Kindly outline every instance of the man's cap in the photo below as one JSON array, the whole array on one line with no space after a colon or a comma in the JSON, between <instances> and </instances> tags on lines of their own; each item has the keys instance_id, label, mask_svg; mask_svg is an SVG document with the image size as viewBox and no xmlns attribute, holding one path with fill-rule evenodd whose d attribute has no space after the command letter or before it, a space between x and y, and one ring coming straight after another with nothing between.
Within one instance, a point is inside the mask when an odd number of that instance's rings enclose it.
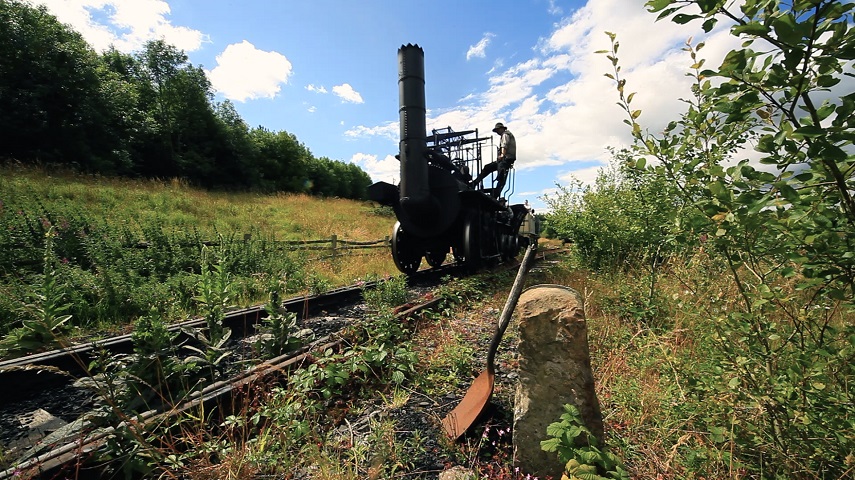
<instances>
[{"instance_id":1,"label":"man's cap","mask_svg":"<svg viewBox=\"0 0 855 480\"><path fill-rule=\"evenodd\" d=\"M507 128L502 124L504 123L498 122L500 123L496 123L496 124L492 131L496 133L500 133L497 131L501 130L505 130Z\"/></svg>"}]
</instances>

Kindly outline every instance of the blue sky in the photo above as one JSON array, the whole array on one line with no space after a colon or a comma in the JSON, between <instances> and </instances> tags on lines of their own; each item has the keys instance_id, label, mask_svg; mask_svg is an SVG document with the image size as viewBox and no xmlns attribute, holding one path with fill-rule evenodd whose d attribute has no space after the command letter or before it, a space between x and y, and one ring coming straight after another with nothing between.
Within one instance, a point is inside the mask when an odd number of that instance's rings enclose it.
<instances>
[{"instance_id":1,"label":"blue sky","mask_svg":"<svg viewBox=\"0 0 855 480\"><path fill-rule=\"evenodd\" d=\"M332 0L30 0L47 5L50 11L80 32L99 51L111 45L130 53L149 39L162 38L185 51L193 64L206 68L219 100L230 99L248 125L294 133L315 155L357 163L376 180L398 181L398 164L396 160L398 125L397 49L405 43L416 43L425 49L428 128L478 129L486 135L497 121L503 121L518 139L514 204L529 200L536 209L543 206L540 196L553 190L556 183L567 185L573 177L589 183L610 158L608 147L626 146L631 139L612 82L602 74L612 71L610 61L594 51L610 48L606 31L615 32L621 44L619 54L628 90L638 92L632 104L643 111L640 121L652 131L658 131L684 109L678 98L688 97L690 81L685 75L692 61L682 49L687 39L701 40L702 32L697 25L679 26L667 21L655 22L655 16L645 11L642 0L561 1L557 0L430 1ZM723 26L707 35L703 53L709 65L717 65L724 53L737 45Z\"/></svg>"}]
</instances>

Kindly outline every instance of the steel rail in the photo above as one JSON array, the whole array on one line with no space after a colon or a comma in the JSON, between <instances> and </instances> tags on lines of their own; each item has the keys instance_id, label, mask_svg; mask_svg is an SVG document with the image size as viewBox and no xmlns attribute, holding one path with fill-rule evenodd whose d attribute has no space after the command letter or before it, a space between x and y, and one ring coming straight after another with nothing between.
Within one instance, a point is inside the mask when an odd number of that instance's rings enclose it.
<instances>
[{"instance_id":1,"label":"steel rail","mask_svg":"<svg viewBox=\"0 0 855 480\"><path fill-rule=\"evenodd\" d=\"M294 365L307 359L311 353L340 347L342 340L332 341L317 347L320 343L332 339L328 336L293 352L268 360L230 378L213 383L199 391L192 393L186 401L166 412L148 411L135 416L114 427L109 427L86 437L78 435L59 441L59 445L50 451L32 458L14 467L0 473L0 480L10 477L25 470L41 475L56 471L80 458L84 454L94 451L103 446L116 429L164 420L198 406L210 407L215 404L223 412L234 402L235 395L244 387L263 380L267 381L278 373L285 375ZM60 363L58 358L86 355L101 349L130 342L130 334L81 345L79 345L0 363L0 372L5 368L33 365L50 366ZM336 303L345 302L347 298L361 293L362 289L378 286L381 280L357 286L342 287L322 294L297 297L285 301L280 305L287 310L305 315ZM255 324L267 315L263 307L257 306L229 312L228 317L231 328L254 328ZM452 264L419 272L424 279L464 272L458 265ZM435 305L444 300L440 295L426 302L396 313L396 318L402 319ZM204 319L196 319L173 325L172 329L205 326ZM418 280L419 276L407 279L412 283ZM549 249L543 249L542 254L544 259ZM83 363L78 356L76 364ZM227 395L231 402L223 401Z\"/></svg>"},{"instance_id":2,"label":"steel rail","mask_svg":"<svg viewBox=\"0 0 855 480\"><path fill-rule=\"evenodd\" d=\"M264 382L270 382L277 376L285 377L292 367L306 360L314 353L339 348L345 340L341 339L332 340L332 336L326 336L296 351L273 358L236 375L230 379L212 383L200 391L191 394L191 398L164 412L149 410L122 422L115 427L108 427L88 436L74 435L58 442L58 446L50 451L35 457L0 473L0 480L11 478L18 474L35 475L46 477L62 472L64 467L71 464L87 454L92 454L102 447L117 430L131 428L144 428L160 422L167 421L180 414L199 407L206 411L216 407L221 412L227 412L245 387ZM406 318L425 309L433 307L443 300L440 296L420 304L413 306L395 315L399 319Z\"/></svg>"}]
</instances>

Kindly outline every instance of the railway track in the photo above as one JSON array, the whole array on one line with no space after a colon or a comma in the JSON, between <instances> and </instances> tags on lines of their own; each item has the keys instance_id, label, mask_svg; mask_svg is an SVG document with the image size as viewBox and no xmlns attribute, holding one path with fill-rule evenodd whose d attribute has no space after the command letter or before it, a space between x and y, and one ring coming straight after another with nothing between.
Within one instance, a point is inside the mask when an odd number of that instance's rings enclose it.
<instances>
[{"instance_id":1,"label":"railway track","mask_svg":"<svg viewBox=\"0 0 855 480\"><path fill-rule=\"evenodd\" d=\"M319 295L292 298L281 303L281 309L298 315L303 325L312 325L317 329L328 332L298 350L254 365L207 385L179 404L170 406L166 411L148 410L112 426L95 428L85 420L87 411L97 400L93 391L80 386L79 378L90 378L89 365L104 349L115 354L128 353L134 348L129 334L18 359L0 362L0 389L13 393L0 400L0 431L16 427L7 413L17 410L17 419L22 436L17 442L4 438L4 450L15 452L14 466L0 473L0 480L25 472L32 475L50 478L59 472L65 472L102 447L118 429L143 428L147 425L165 422L181 413L201 408L207 411L218 409L223 416L253 386L274 381L309 361L313 352L339 348L342 340L335 332L366 311L361 301L363 289L378 287L379 282L348 286ZM258 324L268 315L262 305L229 312L223 324L241 337L255 334ZM450 265L421 272L410 280L411 288L423 292L439 284L444 275L464 275L463 269ZM439 303L443 299L436 297L401 309L397 316L402 319ZM51 401L27 400L46 392L48 399L62 398L70 409L65 412L51 412ZM194 319L171 327L175 332L204 327L205 319ZM87 478L85 472L76 471L74 478ZM337 323L331 330L322 326ZM97 473L88 478L100 478Z\"/></svg>"},{"instance_id":2,"label":"railway track","mask_svg":"<svg viewBox=\"0 0 855 480\"><path fill-rule=\"evenodd\" d=\"M127 354L133 351L132 335L121 335L105 339L0 362L0 387L5 393L0 399L0 440L6 463L11 459L15 467L0 473L0 479L8 478L24 469L34 469L39 473L54 470L75 456L100 446L118 426L100 430L84 441L89 447L81 448L81 440L90 424L83 420L100 399L93 388L91 363L104 356ZM218 380L194 394L194 398L179 408L169 408L171 415L199 406L224 408L219 402L224 396L275 372L280 372L304 361L309 351L320 351L337 347L335 333L367 312L362 296L364 290L377 288L385 279L338 288L321 294L296 297L280 302L278 311L297 314L299 327L313 330L316 340L296 351L244 368L244 364L251 361L237 362L232 375ZM245 339L256 334L260 324L268 315L264 305L229 311L223 321L223 327L232 330L231 347L246 349ZM408 279L409 287L415 296L437 286L444 275L459 275L463 270L453 264L424 271ZM177 343L192 341L186 333L204 329L207 320L199 318L171 325L168 330L178 336ZM143 412L134 421L155 421L162 413L154 410ZM411 313L426 306L420 305L404 312Z\"/></svg>"}]
</instances>

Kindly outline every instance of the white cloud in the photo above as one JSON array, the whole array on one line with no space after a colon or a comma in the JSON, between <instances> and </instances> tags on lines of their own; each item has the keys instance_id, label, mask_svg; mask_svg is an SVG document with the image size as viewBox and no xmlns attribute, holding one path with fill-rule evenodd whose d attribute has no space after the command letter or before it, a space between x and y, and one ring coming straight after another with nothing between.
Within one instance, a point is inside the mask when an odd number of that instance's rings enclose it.
<instances>
[{"instance_id":1,"label":"white cloud","mask_svg":"<svg viewBox=\"0 0 855 480\"><path fill-rule=\"evenodd\" d=\"M358 103L359 104L364 103L363 99L359 92L355 91L352 86L347 83L346 83L332 87L332 92L337 96L342 99L343 102Z\"/></svg>"},{"instance_id":2,"label":"white cloud","mask_svg":"<svg viewBox=\"0 0 855 480\"><path fill-rule=\"evenodd\" d=\"M39 4L43 4L62 22L70 24L77 31L97 50L102 51L112 45L120 51L127 52L139 50L147 41L161 39L181 50L188 52L198 50L204 42L208 41L207 35L197 30L182 26L172 25L168 18L171 11L167 2L162 0L35 0ZM99 23L93 18L93 14L104 14L107 19L107 24Z\"/></svg>"},{"instance_id":3,"label":"white cloud","mask_svg":"<svg viewBox=\"0 0 855 480\"><path fill-rule=\"evenodd\" d=\"M362 126L362 125L351 128L344 133L345 137L353 139L376 136L386 138L396 143L398 142L399 132L398 122L389 122L383 125L371 127Z\"/></svg>"},{"instance_id":4,"label":"white cloud","mask_svg":"<svg viewBox=\"0 0 855 480\"><path fill-rule=\"evenodd\" d=\"M351 161L359 166L368 173L374 182L383 181L393 184L397 184L400 178L400 162L391 155L387 155L380 161L376 155L357 153L352 156Z\"/></svg>"},{"instance_id":5,"label":"white cloud","mask_svg":"<svg viewBox=\"0 0 855 480\"><path fill-rule=\"evenodd\" d=\"M495 35L487 31L481 39L477 44L470 46L466 54L466 59L469 60L474 57L481 58L485 58L486 54L486 49L490 44L492 39Z\"/></svg>"},{"instance_id":6,"label":"white cloud","mask_svg":"<svg viewBox=\"0 0 855 480\"><path fill-rule=\"evenodd\" d=\"M660 131L671 120L677 119L687 106L679 100L690 96L691 79L685 75L692 62L687 52L682 51L687 39L694 36L694 44L703 39L707 45L700 53L710 67L719 65L725 53L739 45L739 40L729 36L727 22L721 22L717 29L705 36L697 24L678 25L666 20L659 22L636 0L589 0L587 4L575 10L539 41L532 56L507 66L498 63L487 75L488 86L484 91L465 97L452 107L429 113L428 128L451 125L458 129L477 128L486 133L496 121L503 121L516 136L518 145L517 169L528 171L527 176L537 175L538 167L549 165L566 165L571 172L575 163L596 161L606 165L611 156L609 147L622 148L632 143L631 130L623 122L627 115L616 104L618 97L614 82L603 75L612 72L611 62L596 50L610 50L610 40L604 32L614 32L620 44L618 55L622 69L621 74L627 81L627 92L638 92L632 103L633 109L643 110L639 121L653 133ZM578 178L590 182L596 177L596 167L574 170ZM361 134L378 133L371 127L363 127ZM543 178L544 187L561 178ZM558 2L549 2L551 8Z\"/></svg>"},{"instance_id":7,"label":"white cloud","mask_svg":"<svg viewBox=\"0 0 855 480\"><path fill-rule=\"evenodd\" d=\"M227 98L241 102L248 100L260 98L274 98L291 74L292 66L286 57L279 53L260 50L245 40L240 43L229 45L221 54L216 57L217 66L212 70L207 72L214 88Z\"/></svg>"},{"instance_id":8,"label":"white cloud","mask_svg":"<svg viewBox=\"0 0 855 480\"><path fill-rule=\"evenodd\" d=\"M307 110L309 113L313 113L317 110L315 106L309 106L307 109Z\"/></svg>"},{"instance_id":9,"label":"white cloud","mask_svg":"<svg viewBox=\"0 0 855 480\"><path fill-rule=\"evenodd\" d=\"M493 66L487 73L487 75L491 75L500 69L504 66L504 59L502 58L497 58L494 62Z\"/></svg>"},{"instance_id":10,"label":"white cloud","mask_svg":"<svg viewBox=\"0 0 855 480\"><path fill-rule=\"evenodd\" d=\"M574 170L563 174L559 175L557 179L562 185L568 185L577 180L582 182L583 184L592 185L598 176L601 169L607 167L606 163L605 164L597 165Z\"/></svg>"},{"instance_id":11,"label":"white cloud","mask_svg":"<svg viewBox=\"0 0 855 480\"><path fill-rule=\"evenodd\" d=\"M542 197L547 195L551 196L556 194L559 193L559 189L553 186L553 187L546 188L541 191L538 200L542 200ZM546 212L542 212L540 213L544 213Z\"/></svg>"},{"instance_id":12,"label":"white cloud","mask_svg":"<svg viewBox=\"0 0 855 480\"><path fill-rule=\"evenodd\" d=\"M314 84L310 84L305 87L306 89L307 90L312 92L324 94L328 93L328 92L325 87L321 86L315 86Z\"/></svg>"}]
</instances>

